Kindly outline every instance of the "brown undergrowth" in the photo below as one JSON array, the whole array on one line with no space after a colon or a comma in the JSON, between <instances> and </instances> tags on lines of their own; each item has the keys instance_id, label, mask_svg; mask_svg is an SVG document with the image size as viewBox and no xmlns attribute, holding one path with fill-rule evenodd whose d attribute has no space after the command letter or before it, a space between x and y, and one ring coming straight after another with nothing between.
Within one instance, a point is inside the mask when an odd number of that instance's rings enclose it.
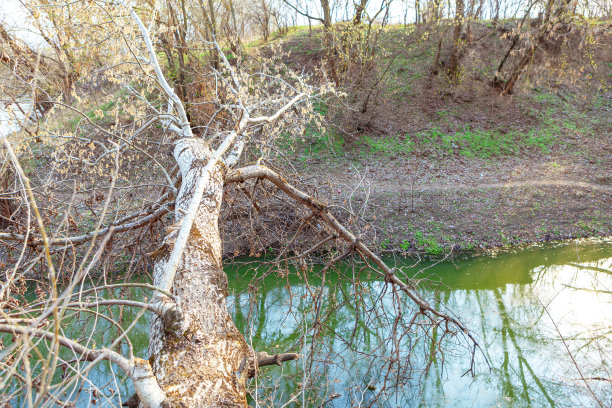
<instances>
[{"instance_id":1,"label":"brown undergrowth","mask_svg":"<svg viewBox=\"0 0 612 408\"><path fill-rule=\"evenodd\" d=\"M345 220L359 219L362 231L382 249L408 252L417 250L439 255L454 250L516 245L587 236L612 235L612 186L610 161L612 125L610 118L612 107L612 41L609 21L571 33L561 44L545 44L511 95L502 95L491 84L497 65L510 45L508 35L517 22L504 21L495 26L492 22L472 23L471 38L463 45L459 80L452 81L443 74L450 47L445 24L436 28L391 26L382 29L378 39L378 62L369 65L360 87L355 87L349 74L344 82L345 100L320 100L318 110L327 119L325 133L313 127L298 144L281 146L302 179L319 185L318 193L345 214ZM321 31L299 30L277 40L288 54L286 65L315 71L329 55L322 47ZM360 109L364 94L382 74L366 112Z\"/></svg>"}]
</instances>

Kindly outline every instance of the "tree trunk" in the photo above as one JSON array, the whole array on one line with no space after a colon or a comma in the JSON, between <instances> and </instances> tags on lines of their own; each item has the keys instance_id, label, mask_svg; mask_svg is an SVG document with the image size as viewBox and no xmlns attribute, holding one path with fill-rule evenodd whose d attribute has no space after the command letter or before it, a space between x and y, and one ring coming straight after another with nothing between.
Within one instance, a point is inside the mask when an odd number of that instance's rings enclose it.
<instances>
[{"instance_id":1,"label":"tree trunk","mask_svg":"<svg viewBox=\"0 0 612 408\"><path fill-rule=\"evenodd\" d=\"M494 22L494 26L498 26L497 25L499 18L500 4L500 0L495 0L495 14L493 20Z\"/></svg>"},{"instance_id":2,"label":"tree trunk","mask_svg":"<svg viewBox=\"0 0 612 408\"><path fill-rule=\"evenodd\" d=\"M264 42L266 42L269 40L270 30L270 11L268 7L267 0L261 0L260 2L262 14L262 19L261 23L262 27L262 34Z\"/></svg>"},{"instance_id":3,"label":"tree trunk","mask_svg":"<svg viewBox=\"0 0 612 408\"><path fill-rule=\"evenodd\" d=\"M440 18L440 8L442 4L442 0L432 0L428 5L428 12L429 16L428 20L430 25L435 25L439 22ZM424 19L423 23L426 23Z\"/></svg>"},{"instance_id":4,"label":"tree trunk","mask_svg":"<svg viewBox=\"0 0 612 408\"><path fill-rule=\"evenodd\" d=\"M323 12L324 20L323 18L324 26L325 28L329 30L331 29L331 12L329 4L329 0L321 0L321 4Z\"/></svg>"},{"instance_id":5,"label":"tree trunk","mask_svg":"<svg viewBox=\"0 0 612 408\"><path fill-rule=\"evenodd\" d=\"M452 49L449 64L448 74L450 78L457 79L458 74L459 58L459 44L462 26L462 24L464 17L464 0L456 0L456 12L455 17L453 38Z\"/></svg>"},{"instance_id":6,"label":"tree trunk","mask_svg":"<svg viewBox=\"0 0 612 408\"><path fill-rule=\"evenodd\" d=\"M362 21L363 14L365 10L368 0L360 0L358 4L356 5L355 12L353 19L353 24L355 25L359 25Z\"/></svg>"},{"instance_id":7,"label":"tree trunk","mask_svg":"<svg viewBox=\"0 0 612 408\"><path fill-rule=\"evenodd\" d=\"M535 45L532 45L526 50L518 64L515 65L509 77L503 84L502 93L506 95L511 94L518 79L520 75L525 68L532 60L534 56L535 52Z\"/></svg>"},{"instance_id":8,"label":"tree trunk","mask_svg":"<svg viewBox=\"0 0 612 408\"><path fill-rule=\"evenodd\" d=\"M332 78L336 86L339 86L340 82L337 70L336 61L336 51L333 42L332 27L331 12L329 4L329 0L321 0L321 4L324 18L323 17L324 29L324 42L327 52L328 63Z\"/></svg>"},{"instance_id":9,"label":"tree trunk","mask_svg":"<svg viewBox=\"0 0 612 408\"><path fill-rule=\"evenodd\" d=\"M205 30L208 41L212 42L217 40L217 32L216 17L214 7L212 0L208 0L208 10L203 1L204 0L199 0L198 2L202 11L206 30ZM220 57L216 48L212 46L210 53L211 64L217 71L220 67Z\"/></svg>"},{"instance_id":10,"label":"tree trunk","mask_svg":"<svg viewBox=\"0 0 612 408\"><path fill-rule=\"evenodd\" d=\"M565 0L555 9L555 0L548 0L545 11L544 19L538 28L537 34L530 45L525 50L520 60L511 70L509 77L503 84L502 94L511 94L517 81L524 70L534 57L537 49L551 34L555 30L556 21L560 21L564 13L568 10L569 2ZM501 83L498 77L500 70L499 68L493 83L494 85L499 87ZM554 10L555 17L555 21L552 20ZM502 62L506 60L508 53ZM516 43L513 43L513 48Z\"/></svg>"},{"instance_id":11,"label":"tree trunk","mask_svg":"<svg viewBox=\"0 0 612 408\"><path fill-rule=\"evenodd\" d=\"M154 374L173 406L196 407L220 406L225 407L241 407L246 405L246 382L253 355L252 350L236 327L227 309L226 302L228 280L221 263L221 240L218 227L218 221L223 191L224 165L219 163L210 173L203 197L173 285L173 293L177 298L184 315L182 326L178 333L165 332L160 318L155 317L152 322L149 355ZM169 229L177 231L192 198L196 182L200 178L209 156L209 151L202 140L192 138L179 141L175 148L174 155L180 167L183 182L176 201L175 218L177 224ZM168 260L168 254L155 264L154 281L157 286ZM171 230L166 241L173 235Z\"/></svg>"},{"instance_id":12,"label":"tree trunk","mask_svg":"<svg viewBox=\"0 0 612 408\"><path fill-rule=\"evenodd\" d=\"M178 60L179 64L178 71L179 97L185 104L189 105L189 95L187 91L186 64L186 55L189 49L186 38L188 27L185 0L180 1L180 6L182 21L177 15L177 27L175 31L175 35L178 45ZM187 106L187 115L190 120L189 106Z\"/></svg>"}]
</instances>

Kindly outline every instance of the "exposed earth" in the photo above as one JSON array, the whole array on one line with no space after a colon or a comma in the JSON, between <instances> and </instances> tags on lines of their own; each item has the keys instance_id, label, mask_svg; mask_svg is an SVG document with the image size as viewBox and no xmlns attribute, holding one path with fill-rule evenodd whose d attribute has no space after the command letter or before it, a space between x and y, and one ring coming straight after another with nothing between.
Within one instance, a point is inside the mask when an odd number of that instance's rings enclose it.
<instances>
[{"instance_id":1,"label":"exposed earth","mask_svg":"<svg viewBox=\"0 0 612 408\"><path fill-rule=\"evenodd\" d=\"M455 86L443 77L428 75L438 34L433 32L427 41L413 41L415 33L397 26L381 35L381 43L394 57L389 74L383 79L367 112L354 111L343 116L332 104L322 106L321 113L330 119L330 132L303 140L294 146L292 156L301 178L313 185L317 183L326 187L318 192L320 197L362 218L363 223L376 227L375 244L382 250L411 251L417 249L435 255L454 250L516 245L580 237L612 235L612 95L609 87L612 76L612 30L602 28L593 51L599 61L587 69L592 82L568 77L567 72L579 72L584 63L576 49L568 48L557 55L544 71L534 62L532 82L523 82L513 95L501 95L490 87L489 76L508 45L490 37L491 29L483 25L475 27L474 37L484 38L466 51L464 80ZM302 31L280 40L285 50L290 50L288 65L314 67L321 56L317 49L317 37ZM598 94L586 98L585 94L594 91Z\"/></svg>"},{"instance_id":2,"label":"exposed earth","mask_svg":"<svg viewBox=\"0 0 612 408\"><path fill-rule=\"evenodd\" d=\"M604 23L593 32L594 41L584 51L579 44L563 47L554 55L534 61L529 78L521 81L512 95L502 95L491 87L491 78L509 43L493 33L501 28L475 22L473 29L475 40L464 49L461 81L452 83L444 74L431 74L440 39L447 34L444 26L425 35L412 27L392 26L380 33L378 48L385 50L375 65L366 66L366 74L346 68L345 75L362 75L359 83L345 78L344 97L321 98L314 103L325 129L309 124L304 135L296 139L280 140L270 162L286 169L293 180L335 208L334 212L368 243L383 251L422 252L437 256L455 251L518 245L582 237L612 236L612 24ZM265 220L249 228L227 224L226 256L258 253L286 240L298 225L289 213L270 207L270 214L257 214ZM282 62L290 67L312 74L314 79L325 63L320 30L301 29L271 40L287 53ZM84 83L78 90L82 112L107 127L114 119L112 108L126 94L116 87L97 88ZM146 186L166 184L145 159L133 160L126 180L137 177L141 188L116 191L117 200L133 205L156 198L157 191ZM88 125L77 113L59 108L53 115L49 128L66 129ZM74 223L92 222L91 204L101 205L103 194L84 193L80 210L74 214ZM49 162L51 155L46 147L32 144L31 151L41 163ZM252 204L241 195L244 204L238 217L250 218ZM67 201L74 194L70 183L60 201ZM367 110L363 110L364 95L372 90ZM447 58L448 46L440 47L440 60ZM252 50L265 56L267 44ZM257 159L256 152L245 158L245 163ZM595 58L585 63L585 55Z\"/></svg>"},{"instance_id":3,"label":"exposed earth","mask_svg":"<svg viewBox=\"0 0 612 408\"><path fill-rule=\"evenodd\" d=\"M510 158L493 162L475 159L422 160L402 156L381 160L346 159L336 164L322 163L312 165L321 167L309 172L328 187L322 196L331 198L332 203L348 208L379 229L377 243L382 249L405 250L419 249L436 255L452 249L470 249L523 244L580 237L612 235L612 187L610 179L602 174L612 174L610 161L593 164L576 162L572 157L551 154L538 159Z\"/></svg>"}]
</instances>

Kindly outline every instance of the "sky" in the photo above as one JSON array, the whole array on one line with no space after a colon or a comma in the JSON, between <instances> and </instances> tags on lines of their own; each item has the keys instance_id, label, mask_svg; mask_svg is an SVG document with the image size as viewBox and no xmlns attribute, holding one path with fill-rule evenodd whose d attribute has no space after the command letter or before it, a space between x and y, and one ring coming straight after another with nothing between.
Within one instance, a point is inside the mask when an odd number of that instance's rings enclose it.
<instances>
[{"instance_id":1,"label":"sky","mask_svg":"<svg viewBox=\"0 0 612 408\"><path fill-rule=\"evenodd\" d=\"M0 0L0 20L4 23L6 28L12 32L17 37L27 42L31 46L35 48L38 45L44 42L40 36L34 33L31 25L27 23L25 10L23 9L18 0Z\"/></svg>"}]
</instances>

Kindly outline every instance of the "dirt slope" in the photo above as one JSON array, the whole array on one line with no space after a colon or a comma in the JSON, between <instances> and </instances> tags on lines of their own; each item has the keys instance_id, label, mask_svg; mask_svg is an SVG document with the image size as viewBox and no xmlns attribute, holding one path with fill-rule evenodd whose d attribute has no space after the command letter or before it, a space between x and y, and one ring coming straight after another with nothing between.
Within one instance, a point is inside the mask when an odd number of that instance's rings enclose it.
<instances>
[{"instance_id":1,"label":"dirt slope","mask_svg":"<svg viewBox=\"0 0 612 408\"><path fill-rule=\"evenodd\" d=\"M612 235L612 41L612 30L600 29L590 53L570 43L532 65L532 76L520 82L514 95L502 96L489 85L499 59L508 47L508 41L494 34L496 29L480 23L474 30L475 41L467 46L462 59L464 75L460 83L452 83L442 75L430 76L439 37L444 31L430 33L428 40L416 41L410 28L390 27L382 36L381 46L395 56L387 76L376 89L374 102L365 114L357 109L343 111L330 100L321 102L320 112L328 121L327 132L318 134L315 128L288 150L303 179L323 183L319 195L361 217L364 224L376 227L377 235L368 234L381 249L422 250L434 254L460 249L509 245L579 237ZM280 40L285 50L291 51L287 64L313 69L320 65L323 54L317 34L301 31ZM585 59L587 54L595 57L593 65Z\"/></svg>"}]
</instances>

